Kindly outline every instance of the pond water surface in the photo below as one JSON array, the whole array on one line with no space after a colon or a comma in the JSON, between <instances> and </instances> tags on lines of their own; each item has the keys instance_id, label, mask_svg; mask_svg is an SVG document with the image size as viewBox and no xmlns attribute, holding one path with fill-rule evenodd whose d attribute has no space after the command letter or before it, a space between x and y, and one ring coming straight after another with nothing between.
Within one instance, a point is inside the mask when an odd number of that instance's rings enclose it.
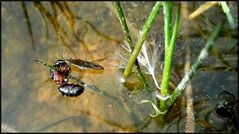
<instances>
[{"instance_id":1,"label":"pond water surface","mask_svg":"<svg viewBox=\"0 0 239 134\"><path fill-rule=\"evenodd\" d=\"M185 106L179 104L175 107L178 112L171 111L162 125L162 120L158 119L150 118L149 114L153 112L153 108L149 105L137 103L144 99L149 99L149 94L143 89L133 95L131 93L134 88L138 90L143 87L138 80L133 77L133 84L124 85L120 81L122 71L117 65L125 64L124 60L120 59L118 55L123 55L127 57L131 55L122 48L124 35L112 2L2 2L1 8L2 36L1 49L2 47L1 78L1 100L2 132L11 131L6 125L19 132L135 132L184 132L185 126L174 123L178 121L184 122ZM191 64L195 61L200 51L203 47L218 20L223 20L225 24L212 52L197 75L192 80L193 98L195 102L206 99L207 109L217 104L218 101L210 101L211 98L216 98L220 92L225 90L231 92L237 99L238 89L238 77L237 73L238 69L237 47L233 47L237 44L237 33L233 30L229 29L226 18L219 7L215 7L196 19L191 21L187 28L190 29L188 35L186 35L184 29L180 28L179 36L176 43L175 56L173 63L176 74L178 78L172 78L173 85L177 85L184 74L183 70L185 62L184 58L185 52L185 48L184 44L190 44L190 48ZM75 59L79 58L83 60L94 62L104 67L104 71L83 71L76 68L72 68L72 74L86 83L93 85L99 92L86 87L83 93L77 97L64 97L58 90L58 86L50 79L49 72L49 68L37 63L35 59L40 60L52 65L57 59L68 59L70 58ZM129 22L129 29L133 39L133 42L137 41L138 34L153 6L155 2L122 2L122 7ZM161 10L150 33L149 42L157 38L157 43L163 44L163 37L156 36L163 36L163 10ZM190 13L203 3L196 2L188 4ZM150 86L153 90L157 90L150 75L144 74ZM228 4L232 10L233 17L237 17L237 8L233 2ZM162 70L158 67L158 73L157 78L161 81ZM218 14L217 20L209 17ZM201 132L201 126L194 131ZM200 111L195 111L195 114L200 113ZM219 54L223 60L219 59Z\"/></svg>"}]
</instances>

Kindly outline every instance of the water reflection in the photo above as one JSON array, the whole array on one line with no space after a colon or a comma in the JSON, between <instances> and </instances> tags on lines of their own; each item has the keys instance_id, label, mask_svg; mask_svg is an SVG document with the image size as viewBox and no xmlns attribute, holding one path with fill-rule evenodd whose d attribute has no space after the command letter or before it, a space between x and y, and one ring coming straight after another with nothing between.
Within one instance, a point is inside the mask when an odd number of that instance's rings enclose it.
<instances>
[{"instance_id":1,"label":"water reflection","mask_svg":"<svg viewBox=\"0 0 239 134\"><path fill-rule=\"evenodd\" d=\"M151 106L138 104L143 99L150 99L151 93L143 89L143 85L136 79L132 78L127 85L122 85L119 80L121 73L118 67L111 65L114 63L119 65L119 63L115 58L117 53L123 54L119 44L123 44L123 36L118 18L113 12L110 7L111 3L83 2L2 2L2 43L2 118L2 123L13 126L14 130L21 132L34 132L38 131L55 132L141 132L156 132L154 131L165 132L184 130L184 126L179 123L175 126L175 121L177 117L184 118L183 113L184 107L182 99L175 105L164 120L150 118L149 115L153 110ZM83 94L75 98L62 96L57 89L57 85L49 79L49 69L43 67L36 63L33 59L42 59L51 63L62 58L66 59L77 58L88 61L93 61L98 60L96 63L104 67L104 71L100 73L84 72L74 69L72 73L75 77L80 78L87 83ZM220 61L224 62L217 71L225 74L224 70L229 70L230 74L219 76L226 79L215 80L213 85L208 84L214 75L203 75L196 80L201 82L194 83L193 87L196 91L195 95L203 95L206 93L216 94L218 87L224 81L224 86L235 93L237 88L237 84L231 84L237 80L237 75L234 75L237 70L235 57L237 49L236 45L230 45L231 49L224 53L221 53L221 49L227 48L223 43L218 50L219 55L223 57ZM143 23L144 16L147 16L154 3L129 2L131 3L122 2L130 22L130 29L133 29L133 38L138 31ZM182 69L184 62L178 57L184 57L183 41L178 42L177 57L175 61L176 73L172 79L171 89L177 85L179 79L183 76ZM189 44L192 44L192 57L197 54L198 46L202 45L203 41L198 37L202 35L196 31L195 28L191 28L192 32L190 38ZM162 15L156 21L152 38L162 34ZM155 86L152 78L144 74L150 86L154 90L158 90ZM207 72L214 62L210 62L204 66L203 71ZM234 36L223 38L227 44L234 44L226 41ZM125 89L142 89L135 92ZM158 75L156 79L160 80L162 76ZM205 85L212 87L206 90ZM180 34L181 40L183 40L183 34ZM214 55L213 58L220 59Z\"/></svg>"}]
</instances>

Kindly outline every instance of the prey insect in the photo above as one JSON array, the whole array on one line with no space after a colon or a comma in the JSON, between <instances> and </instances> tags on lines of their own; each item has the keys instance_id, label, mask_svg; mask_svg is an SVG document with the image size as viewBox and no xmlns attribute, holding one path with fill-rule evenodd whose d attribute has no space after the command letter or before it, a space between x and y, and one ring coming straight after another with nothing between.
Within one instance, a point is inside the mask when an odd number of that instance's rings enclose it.
<instances>
[{"instance_id":1,"label":"prey insect","mask_svg":"<svg viewBox=\"0 0 239 134\"><path fill-rule=\"evenodd\" d=\"M70 65L73 65L79 68L80 69L85 69L103 70L105 69L101 66L97 64L79 59L69 59L65 60L59 59L61 60L57 60L54 65L50 65L42 61L38 60L35 60L39 63L43 65L44 65L50 69L50 76L53 81L58 85L61 85L58 87L59 93L60 91L62 95L69 96L77 96L84 92L84 85L85 83L79 79L78 79L70 74L71 69ZM76 84L68 83L69 81L69 79L73 79L78 83Z\"/></svg>"}]
</instances>

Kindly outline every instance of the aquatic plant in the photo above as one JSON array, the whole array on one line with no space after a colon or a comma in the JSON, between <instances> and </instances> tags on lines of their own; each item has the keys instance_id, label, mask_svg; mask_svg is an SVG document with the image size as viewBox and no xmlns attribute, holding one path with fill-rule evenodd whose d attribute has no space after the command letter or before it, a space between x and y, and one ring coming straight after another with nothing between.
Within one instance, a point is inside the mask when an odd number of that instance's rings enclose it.
<instances>
[{"instance_id":1,"label":"aquatic plant","mask_svg":"<svg viewBox=\"0 0 239 134\"><path fill-rule=\"evenodd\" d=\"M134 50L133 44L130 36L125 17L124 16L122 9L119 2L117 0L115 3L115 7L117 10L118 16L124 33L125 39L125 41L124 42L126 47L122 46L125 50L129 53L140 51L139 56L138 54L137 59L135 59L135 63L137 68L137 70L141 79L144 83L146 88L148 86L142 73L141 72L139 64L147 69L146 70L145 74L146 73L151 75L157 88L160 89L160 87L156 78L156 73L155 68L158 60L163 51L162 50L164 49L158 49L161 48L163 47L159 44L154 43L154 46L153 51L150 46L145 39L149 31L149 30L152 26L154 20L162 4L158 3L155 4L154 8L151 13L148 19L143 28L143 29L145 33L139 31L139 40L137 45L135 45L139 47L138 48L142 47L142 51L139 50L135 51ZM127 62L128 60L124 57L122 55L118 54L118 56L122 59ZM124 74L128 75L126 69L124 73ZM120 66L123 68L124 68L124 66ZM133 61L134 59L135 57L133 57ZM128 64L126 65L129 65L129 61ZM134 53L131 55L132 56Z\"/></svg>"},{"instance_id":2,"label":"aquatic plant","mask_svg":"<svg viewBox=\"0 0 239 134\"><path fill-rule=\"evenodd\" d=\"M218 23L215 29L210 37L207 42L205 46L201 51L197 59L193 65L192 65L190 70L185 75L172 94L168 96L163 99L161 95L157 95L157 93L156 92L156 97L165 102L165 103L169 108L172 104L176 103L175 102L182 93L187 86L190 81L194 75L196 75L198 67L199 67L208 56L211 49L214 43L218 36L219 32L221 28L221 23ZM155 111L155 113L153 116L151 113L151 117L155 117L159 115L167 113L165 112L167 111L163 111L157 107L156 106L152 100L143 100L139 103L143 103L150 102ZM167 105L166 103L167 101Z\"/></svg>"},{"instance_id":3,"label":"aquatic plant","mask_svg":"<svg viewBox=\"0 0 239 134\"><path fill-rule=\"evenodd\" d=\"M130 74L136 60L138 55L139 55L140 51L145 40L148 35L153 24L156 17L160 10L162 6L162 3L160 2L156 2L148 18L143 27L142 34L142 35L138 40L135 46L131 56L130 55L130 59L129 59L124 72L123 73L123 77L126 78L127 78L129 74Z\"/></svg>"},{"instance_id":4,"label":"aquatic plant","mask_svg":"<svg viewBox=\"0 0 239 134\"><path fill-rule=\"evenodd\" d=\"M167 91L168 92L169 79L171 68L173 51L177 33L179 22L180 7L178 8L176 17L175 24L173 31L173 33L171 36L171 31L172 3L170 2L163 2L165 3L158 2L155 4L143 28L143 31L139 33L140 38L136 44L134 50L133 48L132 43L131 39L128 33L129 33L127 27L125 27L126 23L120 7L119 2L115 4L118 11L118 13L125 35L126 39L125 43L127 47L126 50L131 52L132 50L133 49L132 53L129 59L124 72L123 73L123 77L126 78L130 73L133 67L134 63L138 60L141 65L145 67L150 75L152 75L155 84L158 89L160 90L162 98L168 97ZM162 52L158 52L160 46L159 44L154 46L154 48L153 53L145 42L145 40L152 26L157 14L158 14L160 9L164 5L165 23L164 27L165 31L165 62L163 79L162 80L161 87L158 84L157 80L155 76L155 70L156 64ZM160 101L160 105L164 112L165 110L166 112L166 105L164 101L166 101L161 99ZM125 60L128 60L123 57L121 57ZM162 91L161 88L162 87L163 87Z\"/></svg>"},{"instance_id":5,"label":"aquatic plant","mask_svg":"<svg viewBox=\"0 0 239 134\"><path fill-rule=\"evenodd\" d=\"M164 2L163 7L164 5L164 24L165 42L165 55L164 64L163 75L161 84L161 88L160 92L163 98L168 96L168 88L171 71L172 62L172 58L174 51L175 44L178 28L179 24L180 12L180 6L178 7L175 21L174 26L173 33L171 32L172 30L172 2ZM160 107L163 111L167 110L167 106L164 100L160 100Z\"/></svg>"},{"instance_id":6,"label":"aquatic plant","mask_svg":"<svg viewBox=\"0 0 239 134\"><path fill-rule=\"evenodd\" d=\"M131 37L130 36L127 24L125 19L124 14L123 12L120 4L119 1L116 1L115 3L115 7L117 10L118 15L119 19L120 22L124 33L125 39L125 45L126 43L128 48L127 50L132 53L134 49ZM144 84L145 85L147 85L146 81L140 69L140 67L137 60L136 59L135 63L137 67L137 71L141 80Z\"/></svg>"},{"instance_id":7,"label":"aquatic plant","mask_svg":"<svg viewBox=\"0 0 239 134\"><path fill-rule=\"evenodd\" d=\"M229 7L228 7L226 2L225 1L221 1L220 4L224 13L226 14L227 18L231 28L232 28L232 29L236 27L236 26L233 19L232 15L231 15Z\"/></svg>"},{"instance_id":8,"label":"aquatic plant","mask_svg":"<svg viewBox=\"0 0 239 134\"><path fill-rule=\"evenodd\" d=\"M236 27L236 26L231 13L230 14L230 9L227 4L226 1L214 1L212 2L207 2L201 5L199 8L189 15L189 19L193 19L207 10L208 10L212 7L216 5L221 5L222 9L226 16L230 26L232 29Z\"/></svg>"},{"instance_id":9,"label":"aquatic plant","mask_svg":"<svg viewBox=\"0 0 239 134\"><path fill-rule=\"evenodd\" d=\"M208 56L211 49L214 43L217 38L221 28L221 23L219 22L214 30L212 34L209 38L205 46L201 51L196 61L191 67L191 68L188 73L185 74L185 75L174 91L170 97L169 102L170 102L169 106L173 104L176 100L182 93L182 92L186 87L189 82L192 78L197 72L198 67L199 67Z\"/></svg>"},{"instance_id":10,"label":"aquatic plant","mask_svg":"<svg viewBox=\"0 0 239 134\"><path fill-rule=\"evenodd\" d=\"M154 100L142 100L139 104L146 103L150 103L155 111L155 114L150 114L151 117L155 117L167 113L168 108L173 104L182 93L191 79L195 75L198 68L203 62L206 57L207 57L210 50L220 30L221 24L217 25L212 35L208 40L206 44L205 48L203 48L197 60L191 67L188 73L187 73L171 95L168 92L169 81L171 72L172 63L172 59L179 25L180 15L180 5L177 9L173 30L172 27L172 2L163 2L161 3L157 2L151 12L148 19L145 24L143 28L143 32L139 31L139 39L135 46L134 50L132 44L131 40L127 39L130 35L129 36L129 31L123 28L127 40L125 42L126 47L124 47L128 52L132 52L125 69L123 76L126 79L131 71L135 61L137 60L141 66L142 66L146 69L145 73L147 73L151 75L153 79L156 86L159 90L153 93L155 97L159 99L159 105L155 104ZM145 39L147 36L158 12L163 4L164 10L164 33L165 37L164 44L165 56L164 63L163 75L160 87L159 85L156 76L157 75L155 71L156 66L160 56L162 52L162 49L158 49L162 46L159 44L154 43L154 49L152 50L149 45ZM127 61L126 57L120 56L123 60ZM122 20L126 20L121 18L121 23L123 26ZM133 48L133 52L132 51Z\"/></svg>"},{"instance_id":11,"label":"aquatic plant","mask_svg":"<svg viewBox=\"0 0 239 134\"><path fill-rule=\"evenodd\" d=\"M162 54L163 50L163 46L159 43L158 43L154 40L153 44L153 48L152 49L151 45L146 41L145 40L142 46L142 49L139 54L137 58L138 64L144 67L144 71L143 72L147 74L151 75L157 88L160 89L160 87L157 81L156 76L156 74L159 72L156 72L156 65L158 65L159 59ZM124 41L124 45L121 46L129 53L131 52L131 49L129 43L126 41ZM127 62L128 60L122 54L118 54L119 58ZM140 30L138 36L138 37L142 36L142 32ZM118 66L120 65L116 65L119 67L124 68L126 67L124 65Z\"/></svg>"},{"instance_id":12,"label":"aquatic plant","mask_svg":"<svg viewBox=\"0 0 239 134\"><path fill-rule=\"evenodd\" d=\"M158 43L159 44L154 43L154 46L153 51L147 42L146 40L143 44L142 49L140 53L137 58L140 64L141 65L145 67L147 71L144 73L147 73L151 75L157 88L160 89L161 89L156 78L156 70L155 72L156 65L159 60L159 58L161 55L163 51L162 46ZM140 30L139 35L142 36L142 32Z\"/></svg>"}]
</instances>

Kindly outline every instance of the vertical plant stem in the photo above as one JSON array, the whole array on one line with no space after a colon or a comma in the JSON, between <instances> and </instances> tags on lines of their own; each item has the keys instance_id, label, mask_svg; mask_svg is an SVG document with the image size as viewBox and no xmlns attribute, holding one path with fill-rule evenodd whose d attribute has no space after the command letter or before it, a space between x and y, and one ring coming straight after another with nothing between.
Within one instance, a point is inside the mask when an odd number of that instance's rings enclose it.
<instances>
[{"instance_id":1,"label":"vertical plant stem","mask_svg":"<svg viewBox=\"0 0 239 134\"><path fill-rule=\"evenodd\" d=\"M124 18L124 14L119 1L116 1L115 3L115 7L117 11L120 22L124 33L125 38L127 43L129 44L131 53L132 53L134 49L131 37L129 33L128 27L126 21L125 16ZM142 81L144 82L144 85L146 85L146 81L140 69L140 67L136 58L135 65L136 63L138 73L141 80Z\"/></svg>"},{"instance_id":2,"label":"vertical plant stem","mask_svg":"<svg viewBox=\"0 0 239 134\"><path fill-rule=\"evenodd\" d=\"M232 15L231 15L229 7L228 7L226 2L225 1L221 1L220 3L222 7L223 11L226 15L231 28L235 28L235 25Z\"/></svg>"},{"instance_id":3,"label":"vertical plant stem","mask_svg":"<svg viewBox=\"0 0 239 134\"><path fill-rule=\"evenodd\" d=\"M170 42L169 46L166 49L167 44L165 44L166 51L167 51L165 56L164 63L165 63L164 65L163 76L161 86L161 95L163 96L167 96L168 94L168 88L171 71L171 68L172 60L175 44L178 28L179 24L180 12L180 7L179 5L177 12L175 21L174 26L172 37L166 37L171 39ZM160 100L160 109L163 111L167 109L167 108L166 104L164 100ZM170 20L166 17L170 16L165 14L165 20ZM171 25L171 22L167 21L164 22L166 23L170 23L166 25ZM164 13L172 13L171 11L167 11ZM168 32L169 28L164 28L166 29L166 33ZM171 10L171 8L167 8L167 6L165 6L166 9ZM167 36L170 36L168 33ZM165 43L167 43L166 41Z\"/></svg>"},{"instance_id":4,"label":"vertical plant stem","mask_svg":"<svg viewBox=\"0 0 239 134\"><path fill-rule=\"evenodd\" d=\"M171 33L172 29L172 2L163 2L164 18L164 28L165 44L164 43L165 49L164 53L165 57L164 62L164 67L163 76L161 84L161 89L160 91L162 96L167 96L168 92L167 94L168 87L168 83L169 82L165 83L166 79L166 75L168 76L169 74L165 74L169 72L165 71L169 69L170 68L166 68L166 64L165 64L167 57L166 58L167 54L167 51L170 44ZM162 100L160 98L159 102L160 100L160 108L163 112L164 111L168 108L167 107L166 103Z\"/></svg>"},{"instance_id":5,"label":"vertical plant stem","mask_svg":"<svg viewBox=\"0 0 239 134\"><path fill-rule=\"evenodd\" d=\"M166 56L168 46L170 45L171 34L172 28L172 23L171 25L172 21L172 2L165 2L163 3L164 11L164 26L165 42L165 54Z\"/></svg>"},{"instance_id":6,"label":"vertical plant stem","mask_svg":"<svg viewBox=\"0 0 239 134\"><path fill-rule=\"evenodd\" d=\"M162 5L161 2L156 2L156 3L153 8L143 28L142 36L139 39L135 46L135 48L126 66L126 68L124 72L123 73L123 77L125 78L129 77L128 76L131 72L133 66L142 47L143 43L145 40L152 26L157 14L158 14L160 10Z\"/></svg>"},{"instance_id":7,"label":"vertical plant stem","mask_svg":"<svg viewBox=\"0 0 239 134\"><path fill-rule=\"evenodd\" d=\"M176 100L182 93L184 89L185 89L189 82L196 73L196 72L198 68L203 62L205 59L209 54L209 52L213 45L215 41L218 36L219 32L221 28L221 23L218 23L215 29L210 37L207 42L205 46L201 51L199 56L198 57L196 62L192 65L190 70L183 78L170 97L169 102L169 106L173 104Z\"/></svg>"},{"instance_id":8,"label":"vertical plant stem","mask_svg":"<svg viewBox=\"0 0 239 134\"><path fill-rule=\"evenodd\" d=\"M133 45L131 37L129 33L128 27L126 21L124 14L119 1L115 1L115 7L117 11L120 23L121 23L121 26L123 30L125 38L130 47L130 50L133 51L134 47L133 49Z\"/></svg>"}]
</instances>

